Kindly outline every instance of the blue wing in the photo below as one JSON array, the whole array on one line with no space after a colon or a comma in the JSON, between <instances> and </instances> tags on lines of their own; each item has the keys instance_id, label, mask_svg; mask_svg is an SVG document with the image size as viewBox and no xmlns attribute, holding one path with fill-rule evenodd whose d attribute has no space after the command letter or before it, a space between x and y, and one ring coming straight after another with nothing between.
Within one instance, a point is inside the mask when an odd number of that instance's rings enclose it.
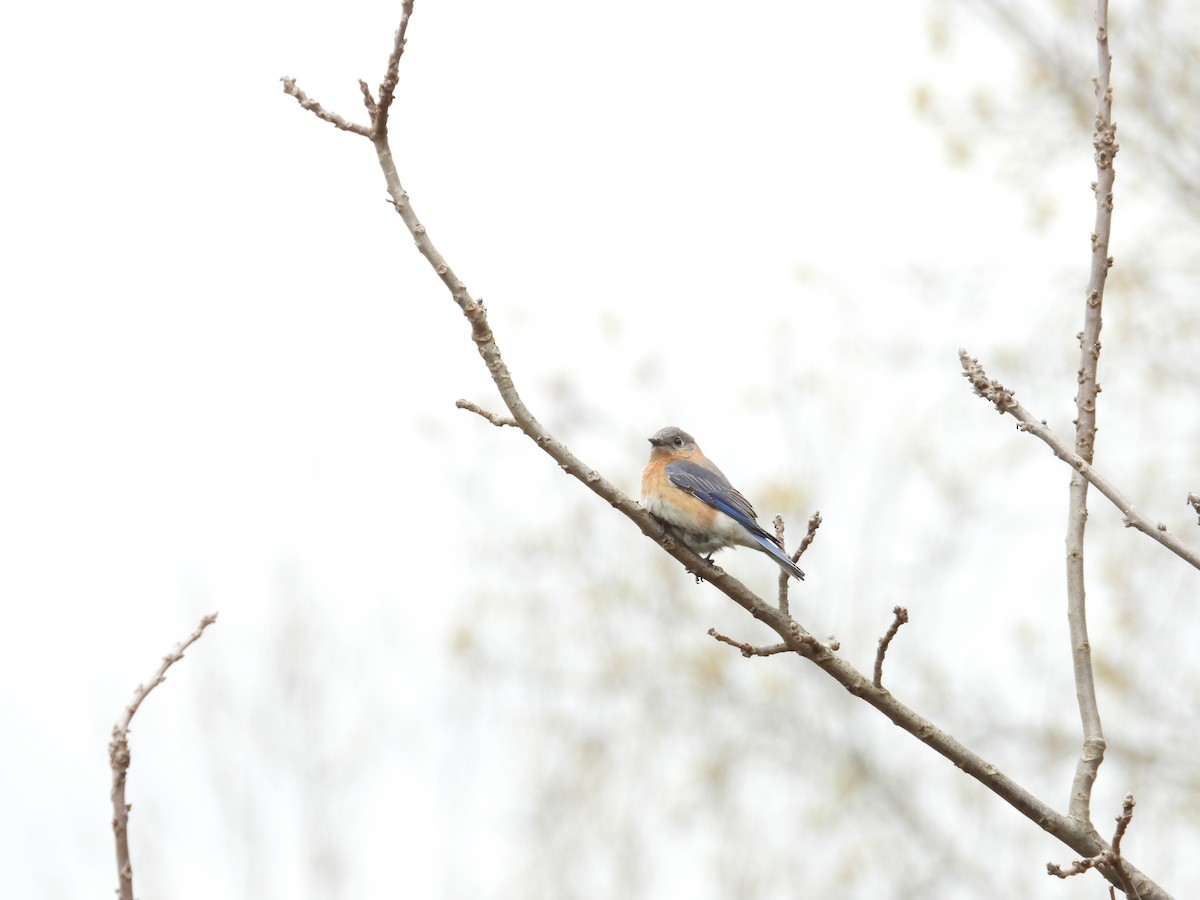
<instances>
[{"instance_id":1,"label":"blue wing","mask_svg":"<svg viewBox=\"0 0 1200 900\"><path fill-rule=\"evenodd\" d=\"M785 552L777 538L763 529L757 522L756 513L747 499L735 489L721 471L710 463L706 465L689 460L675 460L666 465L665 472L670 482L678 488L696 497L706 504L726 514L739 523L760 546L782 567L797 579L804 580L804 574Z\"/></svg>"},{"instance_id":2,"label":"blue wing","mask_svg":"<svg viewBox=\"0 0 1200 900\"><path fill-rule=\"evenodd\" d=\"M676 460L666 464L665 471L670 483L696 497L708 505L727 514L750 531L761 530L756 521L756 514L749 501L734 488L720 470L710 464L706 465L689 460Z\"/></svg>"}]
</instances>

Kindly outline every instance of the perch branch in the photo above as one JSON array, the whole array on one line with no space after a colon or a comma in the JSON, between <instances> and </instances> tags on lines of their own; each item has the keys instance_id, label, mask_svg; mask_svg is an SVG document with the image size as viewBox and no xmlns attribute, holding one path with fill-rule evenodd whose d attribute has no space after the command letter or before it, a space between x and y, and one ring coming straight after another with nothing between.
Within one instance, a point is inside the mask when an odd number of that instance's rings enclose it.
<instances>
[{"instance_id":1,"label":"perch branch","mask_svg":"<svg viewBox=\"0 0 1200 900\"><path fill-rule=\"evenodd\" d=\"M164 656L159 667L149 682L136 688L133 700L126 708L123 715L114 726L109 747L112 780L111 799L113 806L113 828L115 840L119 885L117 893L121 900L133 900L133 879L128 842L128 815L131 807L125 800L126 778L131 759L128 737L133 717L151 691L165 680L167 670L182 658L186 650L199 639L206 628L216 621L217 613L202 618L196 630Z\"/></svg>"},{"instance_id":2,"label":"perch branch","mask_svg":"<svg viewBox=\"0 0 1200 900\"><path fill-rule=\"evenodd\" d=\"M767 603L734 578L674 538L657 520L553 437L525 405L495 341L483 303L473 297L434 245L417 217L399 179L385 129L379 127L380 118L386 123L387 109L380 107L373 115L372 140L393 205L414 240L418 250L440 278L470 326L471 337L517 427L565 471L624 515L666 552L776 632L789 649L806 658L841 685L848 692L876 708L891 721L946 758L1076 852L1088 856L1101 852L1105 845L1089 824L1064 816L1023 788L993 765L872 682L775 606ZM1130 866L1144 899L1164 900L1168 895ZM405 2L402 21L388 69L398 66L412 2Z\"/></svg>"}]
</instances>

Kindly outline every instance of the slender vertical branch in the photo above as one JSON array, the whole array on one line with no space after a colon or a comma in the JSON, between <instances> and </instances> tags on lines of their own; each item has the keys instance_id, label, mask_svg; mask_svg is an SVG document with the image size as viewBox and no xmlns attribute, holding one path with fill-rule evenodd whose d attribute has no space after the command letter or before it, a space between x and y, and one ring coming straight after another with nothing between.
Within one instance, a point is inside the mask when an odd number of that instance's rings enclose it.
<instances>
[{"instance_id":1,"label":"slender vertical branch","mask_svg":"<svg viewBox=\"0 0 1200 900\"><path fill-rule=\"evenodd\" d=\"M1095 82L1097 101L1094 142L1097 179L1093 186L1095 197L1095 228L1091 237L1092 249L1091 269L1086 292L1084 327L1079 337L1081 357L1078 380L1075 451L1089 466L1093 462L1096 427L1096 399L1100 389L1097 379L1103 294L1111 259L1108 254L1113 204L1114 158L1118 149L1112 117L1111 61L1107 32L1107 0L1098 0L1096 13L1098 72ZM1084 573L1084 542L1087 514L1088 481L1077 471L1071 477L1066 545L1068 617L1077 700L1083 733L1082 747L1071 789L1068 814L1083 823L1090 822L1090 801L1093 786L1106 749L1097 702L1086 619L1086 599Z\"/></svg>"},{"instance_id":2,"label":"slender vertical branch","mask_svg":"<svg viewBox=\"0 0 1200 900\"><path fill-rule=\"evenodd\" d=\"M790 578L789 573L781 568L778 583L778 606L781 612L790 616L790 604L788 591ZM773 520L775 534L781 546L785 547L786 553L785 536L785 524L781 515L776 515Z\"/></svg>"},{"instance_id":3,"label":"slender vertical branch","mask_svg":"<svg viewBox=\"0 0 1200 900\"><path fill-rule=\"evenodd\" d=\"M112 824L114 833L119 883L117 893L121 900L133 900L133 882L127 832L130 807L125 800L126 777L131 760L128 738L132 718L151 691L165 680L167 669L182 658L186 649L199 639L206 628L216 620L217 613L203 617L196 630L164 656L158 669L150 681L137 687L132 702L127 706L121 719L114 725L109 750L113 780L111 794L114 814Z\"/></svg>"}]
</instances>

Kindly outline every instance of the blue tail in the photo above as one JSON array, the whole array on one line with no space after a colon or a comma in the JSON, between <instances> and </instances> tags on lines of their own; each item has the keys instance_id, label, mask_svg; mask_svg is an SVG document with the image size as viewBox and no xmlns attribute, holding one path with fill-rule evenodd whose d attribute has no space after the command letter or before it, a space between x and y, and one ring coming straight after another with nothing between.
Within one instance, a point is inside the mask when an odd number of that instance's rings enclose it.
<instances>
[{"instance_id":1,"label":"blue tail","mask_svg":"<svg viewBox=\"0 0 1200 900\"><path fill-rule=\"evenodd\" d=\"M790 558L768 534L753 532L753 536L767 553L788 573L799 580L804 580L805 574Z\"/></svg>"},{"instance_id":2,"label":"blue tail","mask_svg":"<svg viewBox=\"0 0 1200 900\"><path fill-rule=\"evenodd\" d=\"M740 524L761 547L763 551L770 555L780 567L799 580L804 580L805 574L790 558L774 536L762 529L755 518L746 515L742 509L730 503L727 498L708 492L695 494L703 501L728 515Z\"/></svg>"}]
</instances>

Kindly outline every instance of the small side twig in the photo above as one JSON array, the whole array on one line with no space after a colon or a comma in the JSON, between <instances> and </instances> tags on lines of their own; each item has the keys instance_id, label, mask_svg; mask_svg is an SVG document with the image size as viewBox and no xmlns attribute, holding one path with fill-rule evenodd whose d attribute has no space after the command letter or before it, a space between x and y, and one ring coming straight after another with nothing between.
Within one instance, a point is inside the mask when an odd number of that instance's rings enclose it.
<instances>
[{"instance_id":1,"label":"small side twig","mask_svg":"<svg viewBox=\"0 0 1200 900\"><path fill-rule=\"evenodd\" d=\"M821 514L818 509L810 518L808 522L807 531L805 536L792 556L793 561L798 562L800 558L806 551L812 543L815 538L817 532L823 521Z\"/></svg>"},{"instance_id":2,"label":"small side twig","mask_svg":"<svg viewBox=\"0 0 1200 900\"><path fill-rule=\"evenodd\" d=\"M515 427L519 427L519 423L512 417L508 417L500 416L482 408L473 402L463 399L459 399L455 404L457 408L469 411L478 415L497 427L502 427L506 426Z\"/></svg>"},{"instance_id":3,"label":"small side twig","mask_svg":"<svg viewBox=\"0 0 1200 900\"><path fill-rule=\"evenodd\" d=\"M367 137L371 136L371 128L350 121L338 114L327 110L317 101L311 98L297 86L295 79L286 76L281 79L285 93L295 98L302 108L311 112L320 119L327 122L344 131Z\"/></svg>"},{"instance_id":4,"label":"small side twig","mask_svg":"<svg viewBox=\"0 0 1200 900\"><path fill-rule=\"evenodd\" d=\"M743 656L749 658L755 656L769 656L781 653L790 652L791 648L784 643L761 647L738 641L718 632L715 628L710 628L707 633L718 641L734 647L740 650Z\"/></svg>"},{"instance_id":5,"label":"small side twig","mask_svg":"<svg viewBox=\"0 0 1200 900\"><path fill-rule=\"evenodd\" d=\"M1082 874L1091 869L1105 864L1107 855L1112 851L1105 850L1097 856L1076 860L1069 867L1064 868L1052 862L1047 864L1047 874L1063 879Z\"/></svg>"},{"instance_id":6,"label":"small side twig","mask_svg":"<svg viewBox=\"0 0 1200 900\"><path fill-rule=\"evenodd\" d=\"M130 807L125 801L126 776L131 760L128 738L132 718L151 691L165 680L167 670L182 658L185 652L218 617L213 613L202 618L196 630L164 656L158 669L148 683L136 687L133 700L126 708L123 715L114 726L109 747L110 761L113 777L111 796L114 813L113 822L119 882L118 895L122 900L133 900L133 884L127 832Z\"/></svg>"},{"instance_id":7,"label":"small side twig","mask_svg":"<svg viewBox=\"0 0 1200 900\"><path fill-rule=\"evenodd\" d=\"M1200 495L1193 493L1188 493L1187 503L1192 506L1193 510L1200 516ZM1198 518L1198 524L1200 524L1200 518Z\"/></svg>"},{"instance_id":8,"label":"small side twig","mask_svg":"<svg viewBox=\"0 0 1200 900\"><path fill-rule=\"evenodd\" d=\"M778 574L777 603L779 610L790 617L790 610L789 587L790 577L789 573L781 569ZM773 520L775 534L781 546L786 547L785 540L785 524L782 515L776 515Z\"/></svg>"},{"instance_id":9,"label":"small side twig","mask_svg":"<svg viewBox=\"0 0 1200 900\"><path fill-rule=\"evenodd\" d=\"M1116 826L1110 847L1091 857L1076 860L1068 867L1062 867L1054 863L1047 863L1047 874L1063 879L1082 874L1093 868L1113 868L1124 883L1124 889L1128 896L1139 897L1138 891L1122 869L1121 842L1132 818L1133 810L1137 803L1130 792L1124 799L1121 814L1116 817Z\"/></svg>"},{"instance_id":10,"label":"small side twig","mask_svg":"<svg viewBox=\"0 0 1200 900\"><path fill-rule=\"evenodd\" d=\"M1137 805L1132 793L1127 793L1124 799L1121 814L1116 817L1116 826L1112 842L1112 850L1114 857L1119 859L1121 855L1120 850L1121 842L1132 818L1133 809Z\"/></svg>"},{"instance_id":11,"label":"small side twig","mask_svg":"<svg viewBox=\"0 0 1200 900\"><path fill-rule=\"evenodd\" d=\"M790 557L796 563L811 544L822 521L820 513L818 510L810 517L806 534L797 549ZM789 595L790 577L787 572L781 570L779 577L778 596L778 606L781 612L786 615L790 615ZM776 536L781 544L785 546L785 526L782 516L776 515L773 521Z\"/></svg>"},{"instance_id":12,"label":"small side twig","mask_svg":"<svg viewBox=\"0 0 1200 900\"><path fill-rule=\"evenodd\" d=\"M893 610L894 618L888 630L879 640L874 664L873 683L876 688L882 688L882 674L884 658L891 642L901 627L909 621L909 615L907 609L901 606L895 606Z\"/></svg>"},{"instance_id":13,"label":"small side twig","mask_svg":"<svg viewBox=\"0 0 1200 900\"><path fill-rule=\"evenodd\" d=\"M739 649L744 657L759 656L769 656L791 651L810 658L815 654L830 656L840 650L840 642L834 635L830 635L825 643L803 629L792 620L788 636L796 641L797 646L787 643L765 646L761 647L738 641L720 633L714 628L710 628L707 633L718 641Z\"/></svg>"}]
</instances>

